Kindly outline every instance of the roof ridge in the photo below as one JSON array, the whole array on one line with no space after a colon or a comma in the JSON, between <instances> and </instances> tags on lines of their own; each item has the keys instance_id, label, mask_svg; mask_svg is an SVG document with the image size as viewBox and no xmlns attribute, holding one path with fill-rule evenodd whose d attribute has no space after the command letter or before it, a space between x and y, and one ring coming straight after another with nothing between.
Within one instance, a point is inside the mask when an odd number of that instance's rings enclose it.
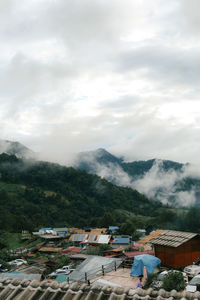
<instances>
[{"instance_id":1,"label":"roof ridge","mask_svg":"<svg viewBox=\"0 0 200 300\"><path fill-rule=\"evenodd\" d=\"M27 280L11 279L6 278L2 278L0 281L0 299L4 300L5 299L4 295L9 293L9 294L13 293L16 288L22 293L22 298L17 293L17 299L27 299L29 298L23 298L24 292L25 290L29 290L33 293L39 290L41 297L47 290L55 295L58 291L64 297L66 294L73 295L70 299L76 299L77 293L81 295L81 293L85 295L88 294L96 294L106 295L106 299L116 299L112 297L117 295L117 299L134 299L138 298L159 299L196 299L200 299L200 292L196 292L192 294L186 291L178 292L175 290L168 292L163 289L156 291L151 288L146 290L142 289L134 289L122 287L96 286L98 285L92 286L88 285L85 283L81 283L75 282L71 284L65 283L50 282L44 281L40 282L36 280L31 281ZM85 296L81 297L78 299L85 299ZM15 296L11 299L15 299ZM92 297L88 299L93 299Z\"/></svg>"}]
</instances>

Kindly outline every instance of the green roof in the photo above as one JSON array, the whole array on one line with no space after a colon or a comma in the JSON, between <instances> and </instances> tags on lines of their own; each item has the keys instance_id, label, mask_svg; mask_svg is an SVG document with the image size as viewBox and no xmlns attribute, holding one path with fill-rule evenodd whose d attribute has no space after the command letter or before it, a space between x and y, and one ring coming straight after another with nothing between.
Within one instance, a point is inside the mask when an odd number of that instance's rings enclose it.
<instances>
[{"instance_id":1,"label":"green roof","mask_svg":"<svg viewBox=\"0 0 200 300\"><path fill-rule=\"evenodd\" d=\"M53 228L54 231L68 231L68 228Z\"/></svg>"}]
</instances>

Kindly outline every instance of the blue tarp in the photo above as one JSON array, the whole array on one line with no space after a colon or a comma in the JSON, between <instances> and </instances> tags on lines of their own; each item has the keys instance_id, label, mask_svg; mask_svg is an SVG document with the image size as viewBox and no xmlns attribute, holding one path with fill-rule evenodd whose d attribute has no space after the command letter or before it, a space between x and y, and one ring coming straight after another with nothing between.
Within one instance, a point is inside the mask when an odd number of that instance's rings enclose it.
<instances>
[{"instance_id":1,"label":"blue tarp","mask_svg":"<svg viewBox=\"0 0 200 300\"><path fill-rule=\"evenodd\" d=\"M134 276L138 277L139 276L143 276L144 267L145 265L147 273L153 273L155 268L161 264L161 260L158 258L154 256L147 254L144 254L140 255L136 255L134 258L134 262L131 271L130 275L134 277Z\"/></svg>"}]
</instances>

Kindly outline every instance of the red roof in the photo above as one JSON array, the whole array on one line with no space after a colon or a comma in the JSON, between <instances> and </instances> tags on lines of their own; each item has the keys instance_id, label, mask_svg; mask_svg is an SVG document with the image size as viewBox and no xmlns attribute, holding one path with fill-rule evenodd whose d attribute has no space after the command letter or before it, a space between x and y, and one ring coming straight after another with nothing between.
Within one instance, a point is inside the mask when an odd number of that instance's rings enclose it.
<instances>
[{"instance_id":1,"label":"red roof","mask_svg":"<svg viewBox=\"0 0 200 300\"><path fill-rule=\"evenodd\" d=\"M70 247L70 248L63 249L62 252L63 253L68 253L72 252L76 253L80 253L82 250L79 248L74 247Z\"/></svg>"},{"instance_id":2,"label":"red roof","mask_svg":"<svg viewBox=\"0 0 200 300\"><path fill-rule=\"evenodd\" d=\"M155 255L154 251L152 250L147 250L149 251L144 251L140 252L142 251L127 252L124 253L126 257L127 256L128 258L132 258L137 255L146 254Z\"/></svg>"}]
</instances>

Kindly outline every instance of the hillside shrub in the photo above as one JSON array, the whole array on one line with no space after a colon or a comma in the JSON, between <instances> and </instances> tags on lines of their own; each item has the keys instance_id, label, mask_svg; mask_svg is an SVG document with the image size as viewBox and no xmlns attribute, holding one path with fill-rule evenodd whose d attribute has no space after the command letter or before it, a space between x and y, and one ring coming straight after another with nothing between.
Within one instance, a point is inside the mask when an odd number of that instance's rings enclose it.
<instances>
[{"instance_id":1,"label":"hillside shrub","mask_svg":"<svg viewBox=\"0 0 200 300\"><path fill-rule=\"evenodd\" d=\"M176 271L170 271L169 273L164 276L163 280L163 284L162 286L166 291L177 290L177 291L184 290L186 285L182 272Z\"/></svg>"}]
</instances>

